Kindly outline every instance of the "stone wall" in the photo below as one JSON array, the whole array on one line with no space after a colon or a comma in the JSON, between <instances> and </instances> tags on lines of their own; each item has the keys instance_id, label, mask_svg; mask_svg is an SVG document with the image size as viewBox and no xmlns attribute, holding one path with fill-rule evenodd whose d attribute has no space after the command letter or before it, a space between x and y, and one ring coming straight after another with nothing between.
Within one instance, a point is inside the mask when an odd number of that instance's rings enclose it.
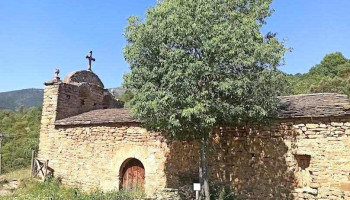
<instances>
[{"instance_id":1,"label":"stone wall","mask_svg":"<svg viewBox=\"0 0 350 200\"><path fill-rule=\"evenodd\" d=\"M124 106L120 102L113 100L108 91L107 92L101 87L95 84L84 83L74 84L63 83L57 79L47 83L44 92L42 112L39 146L39 156L46 160L46 159L51 160L51 157L47 155L51 150L51 146L60 140L57 137L54 133L56 132L55 125L56 120L61 119L91 110L99 109L107 107L120 107Z\"/></svg>"},{"instance_id":2,"label":"stone wall","mask_svg":"<svg viewBox=\"0 0 350 200\"><path fill-rule=\"evenodd\" d=\"M115 99L108 90L104 88L103 84L96 74L90 71L86 71L77 71L69 74L64 80L63 83L57 75L52 81L45 83L47 88L55 88L55 92L53 94L52 90L44 90L47 92L44 95L43 103L43 107L47 106L47 102L45 105L45 101L53 103L55 113L50 113L55 116L56 120L62 119L86 112L93 110L99 109L118 108L123 108L124 104L123 102ZM52 102L51 99L55 99L55 102Z\"/></svg>"},{"instance_id":3,"label":"stone wall","mask_svg":"<svg viewBox=\"0 0 350 200\"><path fill-rule=\"evenodd\" d=\"M85 79L76 79L72 82L52 82L45 87L41 126L39 150L39 157L42 161L49 160L49 165L54 171L54 175L61 178L64 184L74 187L78 187L88 191L99 189L106 191L120 189L120 169L124 162L130 158L135 158L141 161L145 169L145 190L148 196L152 196L159 191L162 197L167 188L191 188L192 183L198 181L199 149L199 141L171 141L159 133L150 132L141 127L139 123L108 123L96 125L54 125L57 120L92 110L114 107L118 104L109 98L98 79L92 78L97 84L84 83ZM210 170L211 183L216 186L230 186L243 199L261 200L270 199L350 199L350 115L336 117L308 118L294 118L277 120L270 127L240 128L227 127L220 130L215 130L211 141Z\"/></svg>"},{"instance_id":4,"label":"stone wall","mask_svg":"<svg viewBox=\"0 0 350 200\"><path fill-rule=\"evenodd\" d=\"M119 103L115 100L113 98L108 91L96 85L92 85L87 83L76 85L61 83L59 86L59 92L57 110L57 120L62 119L82 113L92 110L101 109L123 107L123 103Z\"/></svg>"},{"instance_id":5,"label":"stone wall","mask_svg":"<svg viewBox=\"0 0 350 200\"><path fill-rule=\"evenodd\" d=\"M163 191L166 185L165 164L166 156L169 150L164 139L159 133L149 132L135 123L113 124L108 124L96 126L54 126L55 122L60 118L71 116L76 112L81 112L78 108L77 101L79 97L79 87L75 85L63 83L55 83L45 86L40 136L39 152L38 157L41 161L49 160L49 165L54 171L54 176L60 178L63 184L89 191L100 189L105 191L118 190L120 187L120 170L123 162L131 158L135 158L141 161L145 169L145 191L150 197L158 191ZM99 98L100 96L94 94L93 98ZM90 99L86 102L95 102Z\"/></svg>"},{"instance_id":6,"label":"stone wall","mask_svg":"<svg viewBox=\"0 0 350 200\"><path fill-rule=\"evenodd\" d=\"M213 137L210 161L211 183L216 186L225 185L231 186L242 199L340 199L350 199L350 118L324 118L312 119L281 120L268 128L257 128L253 129L247 128L226 128L221 131L217 130ZM186 144L177 141L170 145L170 153L166 163L167 187L177 188L192 184L198 175L198 143L193 141Z\"/></svg>"},{"instance_id":7,"label":"stone wall","mask_svg":"<svg viewBox=\"0 0 350 200\"><path fill-rule=\"evenodd\" d=\"M119 186L120 170L123 162L130 158L135 158L141 161L145 168L145 193L150 194L155 193L157 189L164 189L166 182L164 170L164 165L168 149L166 143L162 142L163 139L159 133L149 133L144 129L133 125L123 124L125 125L105 126L100 126L94 127L90 126L82 127L59 127L49 133L49 141L42 140L40 148L46 150L45 152L41 151L40 156L41 160L49 159L49 165L54 171L54 175L61 178L63 183L70 186L81 188L87 191L101 189L105 191L118 190Z\"/></svg>"},{"instance_id":8,"label":"stone wall","mask_svg":"<svg viewBox=\"0 0 350 200\"><path fill-rule=\"evenodd\" d=\"M350 126L349 119L343 118L325 119L306 119L292 120L295 122L280 121L262 131L257 131L265 128L250 129L225 128L221 131L217 130L213 136L211 158L210 156L211 180L214 185L229 185L235 190L237 195L245 199L350 199ZM41 159L50 159L49 164L55 171L55 175L61 177L64 184L89 190L100 188L104 190L110 190L119 189L119 171L123 162L129 158L137 158L144 164L146 172L146 193L152 196L156 191L160 191L165 188L180 188L187 185L191 185L193 181L198 181L198 152L199 144L195 141L167 141L161 134L149 132L135 124L116 125L76 127L61 126L50 132L49 141L39 147L47 150L41 154Z\"/></svg>"},{"instance_id":9,"label":"stone wall","mask_svg":"<svg viewBox=\"0 0 350 200\"><path fill-rule=\"evenodd\" d=\"M57 106L59 90L59 85L57 84L53 84L51 85L47 85L44 90L43 105L42 109L41 126L40 131L39 146L39 150L38 154L40 157L41 155L44 160L49 160L49 157L45 155L50 151L50 149L51 143L55 142L55 137L52 137L49 133L56 129L54 124L56 120L57 110Z\"/></svg>"}]
</instances>

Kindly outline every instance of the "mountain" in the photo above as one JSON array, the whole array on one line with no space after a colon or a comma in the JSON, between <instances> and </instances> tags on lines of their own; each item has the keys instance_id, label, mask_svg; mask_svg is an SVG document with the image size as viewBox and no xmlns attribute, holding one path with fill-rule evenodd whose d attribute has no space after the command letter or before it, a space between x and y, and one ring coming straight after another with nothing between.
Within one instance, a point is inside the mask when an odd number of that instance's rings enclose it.
<instances>
[{"instance_id":1,"label":"mountain","mask_svg":"<svg viewBox=\"0 0 350 200\"><path fill-rule=\"evenodd\" d=\"M124 94L126 89L124 87L120 86L115 88L111 88L110 87L109 92L117 98L120 96Z\"/></svg>"},{"instance_id":2,"label":"mountain","mask_svg":"<svg viewBox=\"0 0 350 200\"><path fill-rule=\"evenodd\" d=\"M42 106L43 98L43 89L22 89L24 90L20 90L5 92L0 92L0 110L5 109L16 110L22 106L24 106L24 108L36 107L40 107ZM121 95L124 94L125 90L123 87L118 87L114 88L110 88L109 90L116 98Z\"/></svg>"},{"instance_id":3,"label":"mountain","mask_svg":"<svg viewBox=\"0 0 350 200\"><path fill-rule=\"evenodd\" d=\"M24 90L20 90L5 92L0 92L0 109L5 109L16 110L22 106L24 106L24 108L36 107L40 107L42 106L43 98L43 89L22 89Z\"/></svg>"}]
</instances>

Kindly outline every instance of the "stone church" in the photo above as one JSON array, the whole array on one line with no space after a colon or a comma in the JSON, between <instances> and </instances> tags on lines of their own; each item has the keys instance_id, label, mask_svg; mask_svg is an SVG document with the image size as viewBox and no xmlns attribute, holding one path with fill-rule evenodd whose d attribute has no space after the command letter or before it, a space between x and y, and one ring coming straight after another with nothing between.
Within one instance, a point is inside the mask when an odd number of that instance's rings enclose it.
<instances>
[{"instance_id":1,"label":"stone church","mask_svg":"<svg viewBox=\"0 0 350 200\"><path fill-rule=\"evenodd\" d=\"M59 177L65 185L89 191L99 189L106 191L142 189L148 197L153 197L160 193L188 187L198 180L199 141L173 141L166 138L162 133L149 131L142 127L142 124L133 118L128 109L123 108L123 103L115 99L104 86L101 80L91 69L69 73L62 82L57 73L53 80L45 84L38 159L43 162L47 161L55 177ZM261 200L272 199L350 199L350 109L348 96L328 93L288 96L280 97L281 104L278 116L271 126L258 128L244 127L223 127L216 130L211 141L210 168L210 181L215 186L230 186L241 199Z\"/></svg>"}]
</instances>

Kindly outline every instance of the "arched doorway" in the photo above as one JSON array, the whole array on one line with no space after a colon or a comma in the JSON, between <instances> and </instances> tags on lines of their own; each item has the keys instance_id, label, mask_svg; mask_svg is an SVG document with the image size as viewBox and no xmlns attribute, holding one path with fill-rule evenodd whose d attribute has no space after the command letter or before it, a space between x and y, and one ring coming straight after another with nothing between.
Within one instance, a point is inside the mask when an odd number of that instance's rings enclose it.
<instances>
[{"instance_id":1,"label":"arched doorway","mask_svg":"<svg viewBox=\"0 0 350 200\"><path fill-rule=\"evenodd\" d=\"M145 170L143 165L140 160L133 158L132 158L125 160L121 167L120 172L120 187L122 190L129 191L142 191L144 190L145 178Z\"/></svg>"}]
</instances>

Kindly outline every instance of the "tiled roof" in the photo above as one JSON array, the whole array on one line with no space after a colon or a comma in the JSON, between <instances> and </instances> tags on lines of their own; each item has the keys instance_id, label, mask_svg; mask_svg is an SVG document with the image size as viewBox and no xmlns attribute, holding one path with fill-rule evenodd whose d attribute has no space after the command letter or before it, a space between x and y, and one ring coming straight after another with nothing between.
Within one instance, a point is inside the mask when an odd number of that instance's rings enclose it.
<instances>
[{"instance_id":1,"label":"tiled roof","mask_svg":"<svg viewBox=\"0 0 350 200\"><path fill-rule=\"evenodd\" d=\"M344 95L329 93L320 93L316 94L307 94L287 96L278 97L281 101L280 107L278 113L278 118L290 118L313 117L319 117L342 116L350 114L350 106L348 97ZM128 123L137 122L137 120L132 117L129 109L101 109L87 112L81 114L56 121L55 125L93 125L113 123Z\"/></svg>"},{"instance_id":2,"label":"tiled roof","mask_svg":"<svg viewBox=\"0 0 350 200\"><path fill-rule=\"evenodd\" d=\"M278 114L278 118L289 118L312 117L322 117L339 116L343 116L350 113L349 100L347 95L343 95L331 93L317 93L315 94L305 94L279 97L281 101L280 108Z\"/></svg>"},{"instance_id":3,"label":"tiled roof","mask_svg":"<svg viewBox=\"0 0 350 200\"><path fill-rule=\"evenodd\" d=\"M55 125L92 125L111 123L123 123L138 122L130 115L130 110L126 109L101 109L97 110L94 110L87 112L74 116L59 120L55 121Z\"/></svg>"}]
</instances>

